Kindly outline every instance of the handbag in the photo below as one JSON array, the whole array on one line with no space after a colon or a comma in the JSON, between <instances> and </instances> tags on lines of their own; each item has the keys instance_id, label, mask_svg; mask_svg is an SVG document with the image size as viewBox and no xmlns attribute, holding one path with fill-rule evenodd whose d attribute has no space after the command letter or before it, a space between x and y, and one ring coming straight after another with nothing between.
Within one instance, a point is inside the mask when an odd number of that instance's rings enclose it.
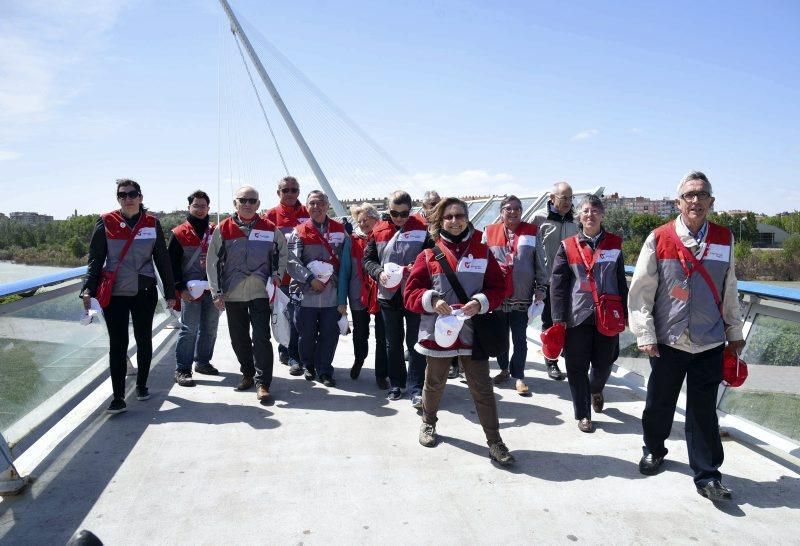
<instances>
[{"instance_id":1,"label":"handbag","mask_svg":"<svg viewBox=\"0 0 800 546\"><path fill-rule=\"evenodd\" d=\"M139 223L144 219L144 212L137 223L134 227L128 240L120 253L119 260L117 266L113 272L105 270L101 271L96 290L95 291L95 297L102 308L106 308L110 304L113 288L118 270L134 239L139 227Z\"/></svg>"},{"instance_id":2,"label":"handbag","mask_svg":"<svg viewBox=\"0 0 800 546\"><path fill-rule=\"evenodd\" d=\"M471 317L473 328L473 339L472 356L473 360L486 360L490 357L496 357L509 351L509 335L505 313L499 310L495 310L484 314L477 314ZM438 245L433 245L434 258L439 262L448 280L456 295L462 304L468 303L470 299L467 295L441 249Z\"/></svg>"},{"instance_id":3,"label":"handbag","mask_svg":"<svg viewBox=\"0 0 800 546\"><path fill-rule=\"evenodd\" d=\"M607 294L598 295L596 284L593 274L593 266L599 250L595 250L591 264L587 259L576 235L571 239L575 245L584 265L592 293L595 307L596 328L600 334L610 337L616 336L625 330L625 316L623 304L621 295Z\"/></svg>"}]
</instances>

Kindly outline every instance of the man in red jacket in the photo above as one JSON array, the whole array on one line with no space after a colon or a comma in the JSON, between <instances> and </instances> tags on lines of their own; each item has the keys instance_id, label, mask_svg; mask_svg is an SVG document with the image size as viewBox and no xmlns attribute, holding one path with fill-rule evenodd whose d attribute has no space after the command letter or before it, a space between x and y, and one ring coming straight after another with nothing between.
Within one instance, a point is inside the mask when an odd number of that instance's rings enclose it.
<instances>
[{"instance_id":1,"label":"man in red jacket","mask_svg":"<svg viewBox=\"0 0 800 546\"><path fill-rule=\"evenodd\" d=\"M299 202L300 185L296 178L291 176L287 176L278 181L277 194L280 200L278 205L265 213L264 217L274 223L287 239L296 226L301 225L309 219L309 214L305 206ZM284 364L293 367L290 371L293 375L302 375L303 371L300 362L298 348L298 333L294 325L293 317L290 323L291 334L289 347L278 345L279 361ZM281 289L288 297L290 277L287 272L283 277L281 284ZM289 308L291 315L295 310L295 302L291 302Z\"/></svg>"}]
</instances>

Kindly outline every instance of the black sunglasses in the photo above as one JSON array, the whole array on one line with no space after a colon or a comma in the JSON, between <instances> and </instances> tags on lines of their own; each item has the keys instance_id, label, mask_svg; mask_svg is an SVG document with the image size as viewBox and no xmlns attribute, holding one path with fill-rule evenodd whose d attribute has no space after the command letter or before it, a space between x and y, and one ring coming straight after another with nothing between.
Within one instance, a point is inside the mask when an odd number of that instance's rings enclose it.
<instances>
[{"instance_id":1,"label":"black sunglasses","mask_svg":"<svg viewBox=\"0 0 800 546\"><path fill-rule=\"evenodd\" d=\"M127 198L134 199L140 196L141 195L140 191L136 190L132 190L127 192L121 191L123 192L117 192L117 198L119 199L123 199Z\"/></svg>"},{"instance_id":2,"label":"black sunglasses","mask_svg":"<svg viewBox=\"0 0 800 546\"><path fill-rule=\"evenodd\" d=\"M299 193L299 188L281 188L280 191L282 193L290 193L294 194Z\"/></svg>"},{"instance_id":3,"label":"black sunglasses","mask_svg":"<svg viewBox=\"0 0 800 546\"><path fill-rule=\"evenodd\" d=\"M260 200L257 198L237 198L237 200L241 205L248 204L255 205Z\"/></svg>"},{"instance_id":4,"label":"black sunglasses","mask_svg":"<svg viewBox=\"0 0 800 546\"><path fill-rule=\"evenodd\" d=\"M409 210L401 211L393 210L389 210L390 215L394 218L405 218L409 217L410 213L410 211Z\"/></svg>"}]
</instances>

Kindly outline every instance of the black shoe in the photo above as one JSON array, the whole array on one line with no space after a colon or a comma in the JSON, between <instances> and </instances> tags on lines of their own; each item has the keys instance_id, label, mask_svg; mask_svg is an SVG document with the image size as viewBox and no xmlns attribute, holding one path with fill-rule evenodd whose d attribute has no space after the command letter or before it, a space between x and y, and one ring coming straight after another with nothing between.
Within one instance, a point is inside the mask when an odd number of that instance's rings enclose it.
<instances>
[{"instance_id":1,"label":"black shoe","mask_svg":"<svg viewBox=\"0 0 800 546\"><path fill-rule=\"evenodd\" d=\"M448 379L455 379L459 377L459 369L457 364L454 366L451 365L450 370L448 374Z\"/></svg>"},{"instance_id":2,"label":"black shoe","mask_svg":"<svg viewBox=\"0 0 800 546\"><path fill-rule=\"evenodd\" d=\"M127 411L127 407L125 401L120 398L114 398L111 402L106 411L106 413L112 414L116 414L121 413Z\"/></svg>"},{"instance_id":3,"label":"black shoe","mask_svg":"<svg viewBox=\"0 0 800 546\"><path fill-rule=\"evenodd\" d=\"M560 381L564 379L564 374L560 370L556 361L548 364L548 376L553 379Z\"/></svg>"},{"instance_id":4,"label":"black shoe","mask_svg":"<svg viewBox=\"0 0 800 546\"><path fill-rule=\"evenodd\" d=\"M180 371L176 371L174 375L175 382L180 386L185 387L194 387L195 383L192 378L191 373L187 372Z\"/></svg>"},{"instance_id":5,"label":"black shoe","mask_svg":"<svg viewBox=\"0 0 800 546\"><path fill-rule=\"evenodd\" d=\"M195 372L205 375L219 375L219 371L213 365L209 364L196 364L194 367Z\"/></svg>"},{"instance_id":6,"label":"black shoe","mask_svg":"<svg viewBox=\"0 0 800 546\"><path fill-rule=\"evenodd\" d=\"M376 378L376 383L379 389L384 390L386 390L390 388L390 386L389 381L385 378Z\"/></svg>"},{"instance_id":7,"label":"black shoe","mask_svg":"<svg viewBox=\"0 0 800 546\"><path fill-rule=\"evenodd\" d=\"M490 459L503 466L510 466L515 462L515 458L510 453L508 449L503 442L496 442L489 445L490 451Z\"/></svg>"},{"instance_id":8,"label":"black shoe","mask_svg":"<svg viewBox=\"0 0 800 546\"><path fill-rule=\"evenodd\" d=\"M604 397L602 393L596 393L591 395L591 404L594 412L598 413L602 413L604 408Z\"/></svg>"},{"instance_id":9,"label":"black shoe","mask_svg":"<svg viewBox=\"0 0 800 546\"><path fill-rule=\"evenodd\" d=\"M290 360L288 352L280 352L279 350L279 362L282 364L286 365L290 365Z\"/></svg>"},{"instance_id":10,"label":"black shoe","mask_svg":"<svg viewBox=\"0 0 800 546\"><path fill-rule=\"evenodd\" d=\"M390 389L389 390L387 397L390 400L395 401L401 399L403 395L401 389L398 387L394 387Z\"/></svg>"},{"instance_id":11,"label":"black shoe","mask_svg":"<svg viewBox=\"0 0 800 546\"><path fill-rule=\"evenodd\" d=\"M663 463L665 458L664 456L658 457L653 456L652 453L647 453L639 460L639 470L642 475L654 475L658 473Z\"/></svg>"},{"instance_id":12,"label":"black shoe","mask_svg":"<svg viewBox=\"0 0 800 546\"><path fill-rule=\"evenodd\" d=\"M305 380L310 381L312 381L316 379L316 372L314 368L312 367L307 367L304 372L304 376Z\"/></svg>"},{"instance_id":13,"label":"black shoe","mask_svg":"<svg viewBox=\"0 0 800 546\"><path fill-rule=\"evenodd\" d=\"M722 485L719 480L713 480L701 488L699 486L697 489L698 494L713 501L721 501L730 500L732 497L732 493L729 489Z\"/></svg>"},{"instance_id":14,"label":"black shoe","mask_svg":"<svg viewBox=\"0 0 800 546\"><path fill-rule=\"evenodd\" d=\"M290 359L290 367L289 374L293 376L299 376L303 375L304 371L303 365L295 360Z\"/></svg>"},{"instance_id":15,"label":"black shoe","mask_svg":"<svg viewBox=\"0 0 800 546\"><path fill-rule=\"evenodd\" d=\"M136 389L137 393L136 396L137 400L142 401L148 400L150 397L149 389L145 386L137 386Z\"/></svg>"},{"instance_id":16,"label":"black shoe","mask_svg":"<svg viewBox=\"0 0 800 546\"><path fill-rule=\"evenodd\" d=\"M320 382L326 387L334 387L336 386L336 382L333 377L327 374L322 374L320 377Z\"/></svg>"},{"instance_id":17,"label":"black shoe","mask_svg":"<svg viewBox=\"0 0 800 546\"><path fill-rule=\"evenodd\" d=\"M244 374L239 384L234 389L238 391L242 391L250 389L254 384L254 377L244 376Z\"/></svg>"},{"instance_id":18,"label":"black shoe","mask_svg":"<svg viewBox=\"0 0 800 546\"><path fill-rule=\"evenodd\" d=\"M353 366L351 367L350 374L351 379L356 379L359 377L361 370L363 366L363 362L354 362Z\"/></svg>"},{"instance_id":19,"label":"black shoe","mask_svg":"<svg viewBox=\"0 0 800 546\"><path fill-rule=\"evenodd\" d=\"M584 418L578 421L578 427L582 432L586 433L590 433L594 432L594 426L591 420L587 418Z\"/></svg>"}]
</instances>

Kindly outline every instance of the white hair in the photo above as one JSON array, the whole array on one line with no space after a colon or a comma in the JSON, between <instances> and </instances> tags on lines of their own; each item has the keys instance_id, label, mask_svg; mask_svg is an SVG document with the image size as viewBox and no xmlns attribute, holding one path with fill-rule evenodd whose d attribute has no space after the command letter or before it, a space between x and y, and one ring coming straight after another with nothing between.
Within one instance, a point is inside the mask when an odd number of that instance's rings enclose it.
<instances>
[{"instance_id":1,"label":"white hair","mask_svg":"<svg viewBox=\"0 0 800 546\"><path fill-rule=\"evenodd\" d=\"M706 176L703 172L699 171L692 171L684 176L680 181L677 187L677 196L680 197L683 193L683 188L686 183L691 181L698 180L703 181L703 190L708 192L710 195L713 193L711 184Z\"/></svg>"}]
</instances>

